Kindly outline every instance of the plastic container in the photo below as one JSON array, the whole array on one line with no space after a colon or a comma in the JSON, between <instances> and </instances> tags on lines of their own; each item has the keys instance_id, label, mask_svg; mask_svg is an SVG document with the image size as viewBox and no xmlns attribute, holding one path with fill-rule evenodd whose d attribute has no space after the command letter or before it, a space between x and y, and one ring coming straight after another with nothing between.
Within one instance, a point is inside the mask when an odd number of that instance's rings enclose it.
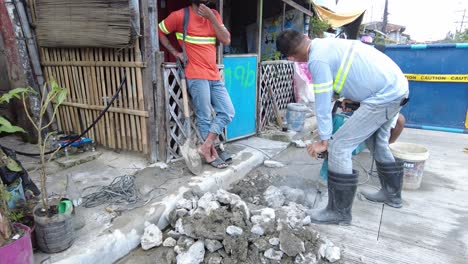
<instances>
[{"instance_id":1,"label":"plastic container","mask_svg":"<svg viewBox=\"0 0 468 264\"><path fill-rule=\"evenodd\" d=\"M17 178L19 179L13 183L8 187L7 186L7 190L11 195L11 197L8 202L8 207L11 209L15 208L15 207L19 200L21 200L25 201L24 191L22 185L22 180L21 178Z\"/></svg>"},{"instance_id":2,"label":"plastic container","mask_svg":"<svg viewBox=\"0 0 468 264\"><path fill-rule=\"evenodd\" d=\"M405 189L414 190L419 188L421 184L423 175L425 162L429 156L429 151L423 146L416 144L400 142L395 143L390 145L390 148L394 156L397 161L402 161L404 167L403 188Z\"/></svg>"},{"instance_id":3,"label":"plastic container","mask_svg":"<svg viewBox=\"0 0 468 264\"><path fill-rule=\"evenodd\" d=\"M24 225L18 223L14 223L14 227L24 230L24 234L18 239L4 246L0 247L0 257L1 263L16 264L30 264L34 263L32 246L31 241L31 235L30 237L31 229Z\"/></svg>"},{"instance_id":4,"label":"plastic container","mask_svg":"<svg viewBox=\"0 0 468 264\"><path fill-rule=\"evenodd\" d=\"M302 104L295 103L291 103L287 105L287 109L286 118L288 126L288 130L299 132L303 130L306 114L308 111L307 107Z\"/></svg>"}]
</instances>

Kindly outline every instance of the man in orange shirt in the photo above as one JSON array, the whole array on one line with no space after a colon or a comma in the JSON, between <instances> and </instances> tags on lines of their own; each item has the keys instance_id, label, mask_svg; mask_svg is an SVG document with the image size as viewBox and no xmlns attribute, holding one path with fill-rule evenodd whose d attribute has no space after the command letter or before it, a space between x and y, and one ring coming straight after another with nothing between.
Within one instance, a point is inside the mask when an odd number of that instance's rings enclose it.
<instances>
[{"instance_id":1,"label":"man in orange shirt","mask_svg":"<svg viewBox=\"0 0 468 264\"><path fill-rule=\"evenodd\" d=\"M224 84L221 80L216 61L216 38L224 45L230 45L230 34L223 24L219 14L216 10L208 8L209 0L191 0L192 4L189 8L189 15L187 31L185 38L185 47L188 61L185 67L185 72L189 92L192 98L197 119L197 126L204 142L198 149L200 153L208 163L217 168L227 168L230 157L224 153L218 153L214 146L214 142L225 126L231 122L235 113L233 105ZM159 35L161 44L176 57L184 61L184 54L171 45L166 35L174 32L179 43L182 47L184 27L184 8L172 13L159 24ZM211 107L215 110L216 116L213 120Z\"/></svg>"}]
</instances>

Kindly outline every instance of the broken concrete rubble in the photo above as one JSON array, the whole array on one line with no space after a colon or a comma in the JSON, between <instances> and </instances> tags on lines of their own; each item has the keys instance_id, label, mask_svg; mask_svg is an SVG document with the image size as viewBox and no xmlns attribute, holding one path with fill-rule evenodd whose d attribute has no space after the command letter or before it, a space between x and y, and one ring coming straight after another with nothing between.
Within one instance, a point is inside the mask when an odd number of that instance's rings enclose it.
<instances>
[{"instance_id":1,"label":"broken concrete rubble","mask_svg":"<svg viewBox=\"0 0 468 264\"><path fill-rule=\"evenodd\" d=\"M165 239L163 243L163 246L166 247L172 247L176 246L177 242L174 238L170 237L169 237Z\"/></svg>"},{"instance_id":2,"label":"broken concrete rubble","mask_svg":"<svg viewBox=\"0 0 468 264\"><path fill-rule=\"evenodd\" d=\"M146 250L150 249L157 246L161 245L163 236L161 231L156 225L152 224L148 224L145 229L143 235L141 239L141 244L143 249Z\"/></svg>"},{"instance_id":3,"label":"broken concrete rubble","mask_svg":"<svg viewBox=\"0 0 468 264\"><path fill-rule=\"evenodd\" d=\"M206 239L205 242L205 246L209 251L209 252L213 253L222 248L223 248L223 246L221 242L217 240Z\"/></svg>"},{"instance_id":4,"label":"broken concrete rubble","mask_svg":"<svg viewBox=\"0 0 468 264\"><path fill-rule=\"evenodd\" d=\"M270 186L264 193L264 198L268 206L273 208L277 208L281 207L284 203L286 199L280 189L274 186Z\"/></svg>"},{"instance_id":5,"label":"broken concrete rubble","mask_svg":"<svg viewBox=\"0 0 468 264\"><path fill-rule=\"evenodd\" d=\"M240 228L236 226L228 226L226 230L226 234L227 233L231 236L241 236L243 232L242 228Z\"/></svg>"},{"instance_id":6,"label":"broken concrete rubble","mask_svg":"<svg viewBox=\"0 0 468 264\"><path fill-rule=\"evenodd\" d=\"M265 193L265 197L282 197L280 201L268 202L269 198L264 200L269 205L274 204L276 208L256 206L251 207L237 195L224 190L183 198L198 206L192 208L189 213L184 214L179 210L188 210L184 208L175 209L169 216L171 224L175 230L169 230L165 235L164 246L177 254L177 264L211 263L215 264L226 263L231 264L284 263L313 264L317 263L316 253L321 262L335 261L339 259L340 249L324 238L310 225L310 217L305 216L306 207L286 199L279 187L270 186ZM212 206L214 201L219 207L206 210ZM185 201L177 204L184 205L189 203ZM173 243L178 236L177 244ZM173 248L167 247L174 244Z\"/></svg>"},{"instance_id":7,"label":"broken concrete rubble","mask_svg":"<svg viewBox=\"0 0 468 264\"><path fill-rule=\"evenodd\" d=\"M265 166L269 168L281 168L285 166L283 163L277 161L269 160L265 160L264 163Z\"/></svg>"},{"instance_id":8,"label":"broken concrete rubble","mask_svg":"<svg viewBox=\"0 0 468 264\"><path fill-rule=\"evenodd\" d=\"M205 251L204 243L202 241L198 241L192 245L188 250L188 251L180 253L177 257L177 264L197 264L202 263L204 259Z\"/></svg>"}]
</instances>

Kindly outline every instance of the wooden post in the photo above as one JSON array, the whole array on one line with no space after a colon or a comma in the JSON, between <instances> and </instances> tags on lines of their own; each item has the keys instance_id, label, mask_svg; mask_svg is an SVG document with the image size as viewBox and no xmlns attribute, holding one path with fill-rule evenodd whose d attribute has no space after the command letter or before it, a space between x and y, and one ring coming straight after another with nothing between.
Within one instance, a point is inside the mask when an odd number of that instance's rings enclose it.
<instances>
[{"instance_id":1,"label":"wooden post","mask_svg":"<svg viewBox=\"0 0 468 264\"><path fill-rule=\"evenodd\" d=\"M224 51L223 45L221 42L218 47L218 64L222 64L223 58L223 49ZM224 1L222 0L219 1L218 9L221 17L224 23Z\"/></svg>"},{"instance_id":2,"label":"wooden post","mask_svg":"<svg viewBox=\"0 0 468 264\"><path fill-rule=\"evenodd\" d=\"M261 49L262 37L263 19L263 0L258 0L257 11L257 23L258 27L257 42L257 46L258 60L260 63L261 59Z\"/></svg>"},{"instance_id":3,"label":"wooden post","mask_svg":"<svg viewBox=\"0 0 468 264\"><path fill-rule=\"evenodd\" d=\"M162 72L162 67L164 60L164 52L157 52L156 59L156 69L157 79L155 95L156 99L157 113L156 120L158 132L158 139L159 145L158 144L159 161L167 161L167 136L166 105L166 95L165 91L164 78Z\"/></svg>"},{"instance_id":4,"label":"wooden post","mask_svg":"<svg viewBox=\"0 0 468 264\"><path fill-rule=\"evenodd\" d=\"M21 27L21 20L13 3L9 1L0 0L0 33L2 36L4 43L5 54L7 65L7 70L10 82L12 88L30 86L40 94L40 89L35 80L33 71L31 67L28 50L23 31ZM25 139L28 141L33 142L37 139L37 135L36 131L32 126L25 113L22 111L23 107L21 102L16 101L14 107L19 110L17 125L21 126L28 132ZM38 103L34 102L38 98L31 96L28 99L28 106L34 120L38 120L39 113L37 109L34 110L32 106Z\"/></svg>"},{"instance_id":5,"label":"wooden post","mask_svg":"<svg viewBox=\"0 0 468 264\"><path fill-rule=\"evenodd\" d=\"M262 41L263 16L263 0L257 0L257 20L258 30L256 38L258 59L257 74L257 109L256 113L257 117L257 133L260 132L261 122L261 118L260 114L261 108L261 85L262 67L261 63L262 57L261 47Z\"/></svg>"},{"instance_id":6,"label":"wooden post","mask_svg":"<svg viewBox=\"0 0 468 264\"><path fill-rule=\"evenodd\" d=\"M158 160L160 153L158 153L158 144L164 144L167 142L158 142L158 133L160 125L157 122L157 114L161 115L162 113L156 113L155 111L157 107L155 99L156 87L157 82L163 80L157 80L156 52L159 50L159 43L157 27L158 22L157 13L157 0L149 0L145 1L141 1L141 6L143 26L143 37L142 46L144 62L146 66L143 71L143 88L145 100L145 107L149 114L147 130L149 148L149 158L150 162L155 162Z\"/></svg>"}]
</instances>

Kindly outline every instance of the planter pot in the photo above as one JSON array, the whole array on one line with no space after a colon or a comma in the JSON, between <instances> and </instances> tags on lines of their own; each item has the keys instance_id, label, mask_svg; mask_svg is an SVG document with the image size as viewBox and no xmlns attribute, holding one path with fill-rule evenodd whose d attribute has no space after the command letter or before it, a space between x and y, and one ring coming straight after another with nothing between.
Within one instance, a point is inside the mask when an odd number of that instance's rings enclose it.
<instances>
[{"instance_id":1,"label":"planter pot","mask_svg":"<svg viewBox=\"0 0 468 264\"><path fill-rule=\"evenodd\" d=\"M16 264L30 264L34 263L32 245L31 246L30 228L24 225L18 223L14 223L13 226L24 231L24 234L18 239L4 246L0 247L1 263Z\"/></svg>"},{"instance_id":2,"label":"planter pot","mask_svg":"<svg viewBox=\"0 0 468 264\"><path fill-rule=\"evenodd\" d=\"M62 214L56 214L49 216L45 213L42 212L42 205L38 204L34 210L35 232L37 245L38 249L46 253L57 253L66 250L73 244L75 236L75 231L73 225L73 215L71 210Z\"/></svg>"}]
</instances>

